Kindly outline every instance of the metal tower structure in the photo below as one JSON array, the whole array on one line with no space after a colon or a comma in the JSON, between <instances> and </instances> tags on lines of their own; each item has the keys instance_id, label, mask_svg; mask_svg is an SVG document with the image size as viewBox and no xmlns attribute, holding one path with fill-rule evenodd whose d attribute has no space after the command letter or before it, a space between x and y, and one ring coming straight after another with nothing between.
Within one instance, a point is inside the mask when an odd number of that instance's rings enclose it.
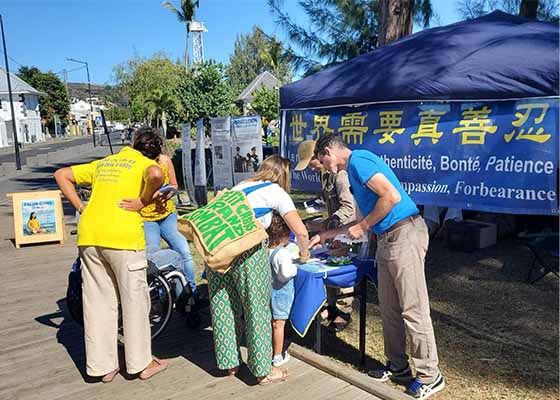
<instances>
[{"instance_id":1,"label":"metal tower structure","mask_svg":"<svg viewBox=\"0 0 560 400\"><path fill-rule=\"evenodd\" d=\"M190 21L190 30L193 34L193 65L204 61L203 35L203 32L207 32L204 23L200 21Z\"/></svg>"}]
</instances>

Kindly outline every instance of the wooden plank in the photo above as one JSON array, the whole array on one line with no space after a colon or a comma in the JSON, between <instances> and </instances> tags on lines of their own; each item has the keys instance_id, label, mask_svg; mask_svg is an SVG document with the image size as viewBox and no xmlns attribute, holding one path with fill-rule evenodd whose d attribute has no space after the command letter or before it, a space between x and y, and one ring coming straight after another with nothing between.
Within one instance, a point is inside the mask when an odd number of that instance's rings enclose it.
<instances>
[{"instance_id":1,"label":"wooden plank","mask_svg":"<svg viewBox=\"0 0 560 400\"><path fill-rule=\"evenodd\" d=\"M216 369L211 329L188 330L182 317L174 315L167 329L153 344L153 353L169 360L171 366L168 370L148 381L141 381L128 376L118 375L110 385L86 383L83 375L85 366L85 352L82 330L64 312L64 304L60 303L64 298L69 270L76 256L75 236L70 236L64 245L29 246L17 251L6 239L14 234L10 223L11 213L7 206L0 206L0 252L3 261L0 265L0 278L3 283L0 301L4 307L0 321L0 400L91 400L107 400L132 398L139 400L194 398L200 400L221 398L230 399L288 399L309 400L333 398L337 393L337 400L377 399L372 396L295 358L287 364L289 375L287 382L259 387L245 365L239 377L223 377L223 373ZM243 347L242 352L246 359L246 351Z\"/></svg>"},{"instance_id":2,"label":"wooden plank","mask_svg":"<svg viewBox=\"0 0 560 400\"><path fill-rule=\"evenodd\" d=\"M377 382L370 378L365 374L358 371L347 368L341 365L296 344L292 343L289 349L289 353L295 357L307 363L349 383L384 400L410 400L410 397L386 385Z\"/></svg>"}]
</instances>

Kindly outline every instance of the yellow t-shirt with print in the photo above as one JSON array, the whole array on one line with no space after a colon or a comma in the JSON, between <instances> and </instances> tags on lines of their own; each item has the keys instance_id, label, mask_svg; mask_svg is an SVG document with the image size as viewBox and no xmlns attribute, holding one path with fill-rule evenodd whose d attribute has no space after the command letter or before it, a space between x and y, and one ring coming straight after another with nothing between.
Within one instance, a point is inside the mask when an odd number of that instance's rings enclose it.
<instances>
[{"instance_id":1,"label":"yellow t-shirt with print","mask_svg":"<svg viewBox=\"0 0 560 400\"><path fill-rule=\"evenodd\" d=\"M154 161L149 159L136 150L130 147L125 147L117 154L86 164L76 165L71 167L76 183L82 185L92 185L92 191L90 199L80 218L78 228L78 246L98 246L116 249L133 250L141 250L145 248L143 221L139 213L125 210L117 206L122 199L139 198L144 188L146 169L150 166L158 164Z\"/></svg>"}]
</instances>

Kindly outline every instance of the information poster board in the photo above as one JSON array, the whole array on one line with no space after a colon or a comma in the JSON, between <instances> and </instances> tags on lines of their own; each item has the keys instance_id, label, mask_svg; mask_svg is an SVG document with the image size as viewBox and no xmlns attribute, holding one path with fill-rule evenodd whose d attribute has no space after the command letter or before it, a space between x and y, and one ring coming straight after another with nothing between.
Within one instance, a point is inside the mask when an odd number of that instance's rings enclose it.
<instances>
[{"instance_id":1,"label":"information poster board","mask_svg":"<svg viewBox=\"0 0 560 400\"><path fill-rule=\"evenodd\" d=\"M65 229L63 219L63 212L60 195L60 191L55 190L49 191L42 191L11 193L6 195L12 198L13 206L14 231L16 248L20 248L22 244L49 242L58 242L63 243L65 235Z\"/></svg>"},{"instance_id":2,"label":"information poster board","mask_svg":"<svg viewBox=\"0 0 560 400\"><path fill-rule=\"evenodd\" d=\"M192 167L191 144L191 126L188 122L182 125L182 159L183 181L184 186L187 191L191 202L195 201L194 192L194 185L192 173Z\"/></svg>"},{"instance_id":3,"label":"information poster board","mask_svg":"<svg viewBox=\"0 0 560 400\"><path fill-rule=\"evenodd\" d=\"M261 117L257 115L250 116L231 118L232 146L232 155L234 183L237 184L241 181L250 177L257 171L263 158L261 131Z\"/></svg>"},{"instance_id":4,"label":"information poster board","mask_svg":"<svg viewBox=\"0 0 560 400\"><path fill-rule=\"evenodd\" d=\"M194 180L195 186L206 186L207 182L206 168L205 157L205 149L204 126L203 119L199 119L197 122L196 131L196 141L195 164L195 173Z\"/></svg>"},{"instance_id":5,"label":"information poster board","mask_svg":"<svg viewBox=\"0 0 560 400\"><path fill-rule=\"evenodd\" d=\"M231 117L223 117L221 118L211 118L212 151L213 178L214 188L217 191L226 188L231 188L233 185L233 169L231 148L232 144L230 128Z\"/></svg>"},{"instance_id":6,"label":"information poster board","mask_svg":"<svg viewBox=\"0 0 560 400\"><path fill-rule=\"evenodd\" d=\"M203 119L199 119L197 122L196 131L196 140L195 163L195 174L194 178L195 190L195 199L198 206L206 205L207 201L207 187L206 189L207 181L206 169L205 148L205 129Z\"/></svg>"}]
</instances>

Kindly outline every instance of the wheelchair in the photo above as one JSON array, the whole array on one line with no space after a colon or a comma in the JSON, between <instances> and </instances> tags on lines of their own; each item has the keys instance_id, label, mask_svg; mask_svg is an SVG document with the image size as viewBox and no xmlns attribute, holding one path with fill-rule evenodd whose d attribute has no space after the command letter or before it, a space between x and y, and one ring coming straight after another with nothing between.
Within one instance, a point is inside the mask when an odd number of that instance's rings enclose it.
<instances>
[{"instance_id":1,"label":"wheelchair","mask_svg":"<svg viewBox=\"0 0 560 400\"><path fill-rule=\"evenodd\" d=\"M201 321L198 302L183 274L172 265L168 265L157 268L152 262L148 260L147 280L150 298L150 307L149 318L152 341L161 335L169 323L174 308L186 317L186 323L189 328L194 329L198 327ZM66 305L73 320L83 327L82 285L81 264L79 257L74 262L68 277L68 287L66 297ZM124 344L123 335L122 312L119 304L118 331L118 344ZM176 290L178 284L182 289L181 294L177 299Z\"/></svg>"}]
</instances>

